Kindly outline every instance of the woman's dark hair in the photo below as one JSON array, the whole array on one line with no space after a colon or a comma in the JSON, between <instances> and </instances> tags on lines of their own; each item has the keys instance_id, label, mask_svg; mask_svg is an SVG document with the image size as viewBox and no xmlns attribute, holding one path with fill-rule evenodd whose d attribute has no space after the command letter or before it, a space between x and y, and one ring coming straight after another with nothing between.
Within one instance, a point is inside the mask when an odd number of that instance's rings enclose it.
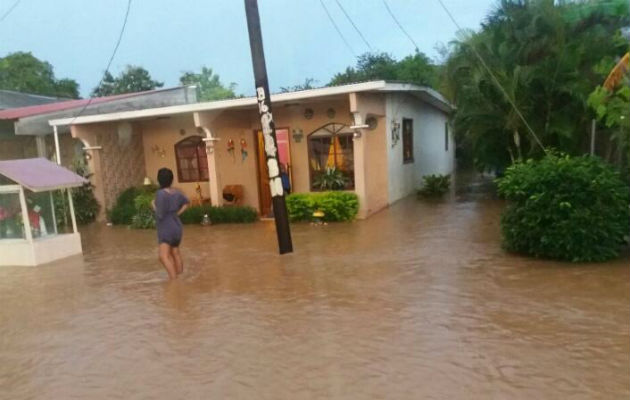
<instances>
[{"instance_id":1,"label":"woman's dark hair","mask_svg":"<svg viewBox=\"0 0 630 400\"><path fill-rule=\"evenodd\" d=\"M173 181L173 173L170 169L166 168L162 168L158 171L157 178L158 182L160 186L160 188L165 188L170 187Z\"/></svg>"}]
</instances>

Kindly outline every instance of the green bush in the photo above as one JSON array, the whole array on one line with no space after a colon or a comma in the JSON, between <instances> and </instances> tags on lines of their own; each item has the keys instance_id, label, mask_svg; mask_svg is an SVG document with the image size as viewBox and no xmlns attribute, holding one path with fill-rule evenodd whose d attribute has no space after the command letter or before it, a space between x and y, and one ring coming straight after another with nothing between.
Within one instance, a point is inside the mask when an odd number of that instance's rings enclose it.
<instances>
[{"instance_id":1,"label":"green bush","mask_svg":"<svg viewBox=\"0 0 630 400\"><path fill-rule=\"evenodd\" d=\"M154 198L154 194L149 191L145 191L137 196L134 200L135 213L132 218L131 227L135 229L152 229L156 227L155 214L152 206L152 202Z\"/></svg>"},{"instance_id":2,"label":"green bush","mask_svg":"<svg viewBox=\"0 0 630 400\"><path fill-rule=\"evenodd\" d=\"M313 212L319 209L325 213L323 220L328 222L347 221L353 220L357 216L359 205L358 198L355 193L347 192L323 192L321 193L301 193L288 195L286 199L289 217L291 221L311 221Z\"/></svg>"},{"instance_id":3,"label":"green bush","mask_svg":"<svg viewBox=\"0 0 630 400\"><path fill-rule=\"evenodd\" d=\"M157 186L144 186L140 187L130 187L121 192L118 197L114 206L111 210L108 211L108 217L111 222L116 225L131 225L133 217L137 211L135 203L135 199L140 195L146 193L150 193L153 197L157 190Z\"/></svg>"},{"instance_id":4,"label":"green bush","mask_svg":"<svg viewBox=\"0 0 630 400\"><path fill-rule=\"evenodd\" d=\"M210 219L213 224L230 223L251 223L256 221L258 217L257 211L251 207L243 206L215 207L215 206L202 205L204 206L199 206L189 207L179 216L183 224L199 224L202 222L204 214L208 214Z\"/></svg>"},{"instance_id":5,"label":"green bush","mask_svg":"<svg viewBox=\"0 0 630 400\"><path fill-rule=\"evenodd\" d=\"M93 222L96 218L100 210L100 206L93 193L94 186L90 182L80 187L71 189L76 221L80 225L87 224ZM66 223L70 220L68 200L66 192L57 190L53 195L55 211L57 218L58 225ZM79 175L87 179L93 175L89 172L86 163L80 159L73 160L72 170Z\"/></svg>"},{"instance_id":6,"label":"green bush","mask_svg":"<svg viewBox=\"0 0 630 400\"><path fill-rule=\"evenodd\" d=\"M501 222L504 246L507 250L546 258L575 261L603 261L618 256L622 244L630 228L629 189L613 168L597 158L588 156L576 157L549 155L541 160L516 164L508 168L503 178L497 180L499 193L510 202L502 216Z\"/></svg>"},{"instance_id":7,"label":"green bush","mask_svg":"<svg viewBox=\"0 0 630 400\"><path fill-rule=\"evenodd\" d=\"M451 183L450 179L450 175L428 175L423 177L423 184L422 188L418 191L418 195L425 197L436 197L441 196L447 192L448 192Z\"/></svg>"}]
</instances>

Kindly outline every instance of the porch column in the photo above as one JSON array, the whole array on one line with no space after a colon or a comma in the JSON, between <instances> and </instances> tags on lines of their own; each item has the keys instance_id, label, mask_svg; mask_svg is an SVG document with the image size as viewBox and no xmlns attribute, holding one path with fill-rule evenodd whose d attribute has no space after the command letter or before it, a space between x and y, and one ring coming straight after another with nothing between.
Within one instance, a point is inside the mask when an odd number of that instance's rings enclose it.
<instances>
[{"instance_id":1,"label":"porch column","mask_svg":"<svg viewBox=\"0 0 630 400\"><path fill-rule=\"evenodd\" d=\"M206 145L209 179L209 189L211 204L214 206L221 206L223 202L222 194L215 153L215 144L219 139L214 135L210 129L209 124L216 116L216 114L207 115L196 112L193 115L195 125L199 131L205 135L204 141Z\"/></svg>"},{"instance_id":2,"label":"porch column","mask_svg":"<svg viewBox=\"0 0 630 400\"><path fill-rule=\"evenodd\" d=\"M355 193L357 194L359 201L359 208L357 217L361 219L366 218L368 211L366 183L366 172L365 165L366 159L365 154L366 140L361 128L355 128L355 133L353 137L354 165L354 171ZM349 97L350 101L350 108L354 121L354 127L362 127L364 122L361 114L357 109L357 98L356 93L350 93Z\"/></svg>"}]
</instances>

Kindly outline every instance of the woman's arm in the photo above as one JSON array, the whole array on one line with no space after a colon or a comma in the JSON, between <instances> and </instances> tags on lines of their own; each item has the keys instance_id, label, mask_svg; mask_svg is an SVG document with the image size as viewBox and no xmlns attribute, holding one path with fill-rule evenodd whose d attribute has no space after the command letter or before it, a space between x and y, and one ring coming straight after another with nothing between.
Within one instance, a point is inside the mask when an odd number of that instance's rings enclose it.
<instances>
[{"instance_id":1,"label":"woman's arm","mask_svg":"<svg viewBox=\"0 0 630 400\"><path fill-rule=\"evenodd\" d=\"M189 206L189 204L187 203L185 204L178 210L177 215L180 216Z\"/></svg>"}]
</instances>

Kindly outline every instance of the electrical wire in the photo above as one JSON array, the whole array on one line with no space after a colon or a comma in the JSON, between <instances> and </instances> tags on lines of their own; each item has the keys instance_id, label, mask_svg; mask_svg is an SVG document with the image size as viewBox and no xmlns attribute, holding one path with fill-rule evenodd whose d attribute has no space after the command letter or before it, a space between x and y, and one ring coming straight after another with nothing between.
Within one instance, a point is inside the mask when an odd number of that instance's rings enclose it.
<instances>
[{"instance_id":1,"label":"electrical wire","mask_svg":"<svg viewBox=\"0 0 630 400\"><path fill-rule=\"evenodd\" d=\"M419 51L419 47L412 37L409 34L402 26L391 10L386 1L387 0L383 0L383 3L391 17L400 29L407 37L412 43L413 44L416 51Z\"/></svg>"},{"instance_id":2,"label":"electrical wire","mask_svg":"<svg viewBox=\"0 0 630 400\"><path fill-rule=\"evenodd\" d=\"M121 29L116 43L112 53L110 57L102 77L101 78L97 87L100 87L103 82L104 78L108 73L114 58L117 52L122 40L125 31L132 2L132 0L128 0L125 14ZM88 101L77 114L70 123L69 125L72 125L78 117L82 115L82 114L91 103L94 97L90 97Z\"/></svg>"},{"instance_id":3,"label":"electrical wire","mask_svg":"<svg viewBox=\"0 0 630 400\"><path fill-rule=\"evenodd\" d=\"M323 1L324 0L320 0L320 3L325 11L329 19L340 36L345 44L356 59L357 55L356 54L348 42L345 38L337 25L328 10Z\"/></svg>"},{"instance_id":4,"label":"electrical wire","mask_svg":"<svg viewBox=\"0 0 630 400\"><path fill-rule=\"evenodd\" d=\"M14 9L18 6L21 1L22 0L17 0L0 18L0 23L2 23Z\"/></svg>"},{"instance_id":5,"label":"electrical wire","mask_svg":"<svg viewBox=\"0 0 630 400\"><path fill-rule=\"evenodd\" d=\"M471 44L470 46L473 52L490 75L494 82L504 95L512 107L524 124L536 142L541 148L546 154L548 152L542 143L521 112L516 105L514 101L503 87L495 75L486 63L483 58L477 50L474 45ZM458 30L463 31L461 27L457 22L442 0L437 0L440 4L451 20L458 29Z\"/></svg>"},{"instance_id":6,"label":"electrical wire","mask_svg":"<svg viewBox=\"0 0 630 400\"><path fill-rule=\"evenodd\" d=\"M370 50L371 51L373 50L372 47L366 39L362 33L353 21L352 19L341 4L339 0L335 0L337 4L351 24L359 35L366 45Z\"/></svg>"}]
</instances>

